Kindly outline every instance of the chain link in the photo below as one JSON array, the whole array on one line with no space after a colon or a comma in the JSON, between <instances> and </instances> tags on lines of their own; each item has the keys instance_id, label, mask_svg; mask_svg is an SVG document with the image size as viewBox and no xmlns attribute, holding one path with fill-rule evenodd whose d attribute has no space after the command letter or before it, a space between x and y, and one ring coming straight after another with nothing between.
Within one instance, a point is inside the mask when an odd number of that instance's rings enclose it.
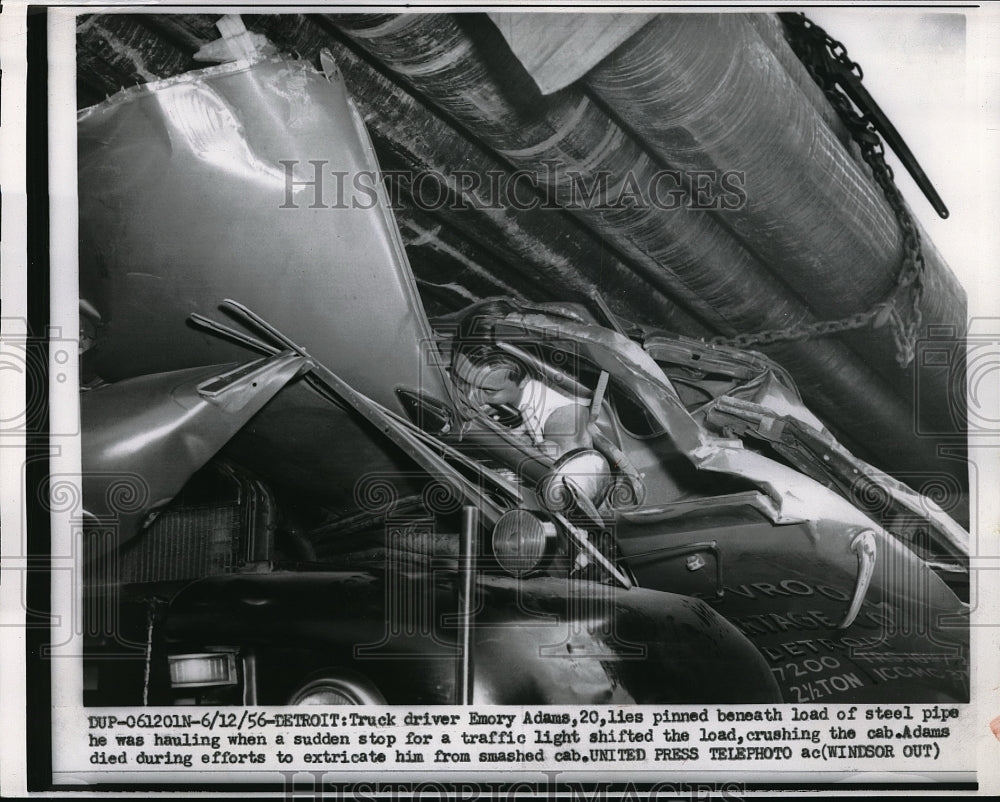
<instances>
[{"instance_id":1,"label":"chain link","mask_svg":"<svg viewBox=\"0 0 1000 802\"><path fill-rule=\"evenodd\" d=\"M868 327L878 328L890 324L896 348L897 363L904 368L913 360L916 338L922 322L921 303L924 289L923 278L925 266L918 230L895 183L892 168L886 163L882 140L874 124L868 116L857 111L843 90L837 86L838 76L848 72L860 81L863 77L862 67L849 58L845 46L801 14L784 13L779 15L790 33L790 44L850 132L896 218L902 233L903 260L894 288L886 299L866 311L839 319L792 325L787 327L727 337L716 337L709 341L713 344L741 347L800 341Z\"/></svg>"}]
</instances>

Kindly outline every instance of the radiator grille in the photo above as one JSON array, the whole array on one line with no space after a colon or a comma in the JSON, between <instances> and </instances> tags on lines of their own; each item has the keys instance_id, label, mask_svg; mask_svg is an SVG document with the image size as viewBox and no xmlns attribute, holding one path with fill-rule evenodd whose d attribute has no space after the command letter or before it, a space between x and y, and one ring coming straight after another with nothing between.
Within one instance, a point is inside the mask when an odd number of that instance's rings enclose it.
<instances>
[{"instance_id":1,"label":"radiator grille","mask_svg":"<svg viewBox=\"0 0 1000 802\"><path fill-rule=\"evenodd\" d=\"M231 573L246 561L246 547L240 507L236 504L224 506L174 508L162 513L142 535L122 549L119 562L119 577L121 582L134 583L189 579L210 575Z\"/></svg>"}]
</instances>

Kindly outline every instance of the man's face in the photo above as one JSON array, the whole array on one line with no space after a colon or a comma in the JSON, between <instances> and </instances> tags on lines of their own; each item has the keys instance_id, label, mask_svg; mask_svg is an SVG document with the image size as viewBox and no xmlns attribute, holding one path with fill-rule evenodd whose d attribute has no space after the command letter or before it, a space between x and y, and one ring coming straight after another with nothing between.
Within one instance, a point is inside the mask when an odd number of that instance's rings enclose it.
<instances>
[{"instance_id":1,"label":"man's face","mask_svg":"<svg viewBox=\"0 0 1000 802\"><path fill-rule=\"evenodd\" d=\"M520 385L511 378L509 367L501 362L475 365L460 354L453 363L451 373L455 385L465 396L474 407L483 411L505 404L516 407L520 401L522 389Z\"/></svg>"}]
</instances>

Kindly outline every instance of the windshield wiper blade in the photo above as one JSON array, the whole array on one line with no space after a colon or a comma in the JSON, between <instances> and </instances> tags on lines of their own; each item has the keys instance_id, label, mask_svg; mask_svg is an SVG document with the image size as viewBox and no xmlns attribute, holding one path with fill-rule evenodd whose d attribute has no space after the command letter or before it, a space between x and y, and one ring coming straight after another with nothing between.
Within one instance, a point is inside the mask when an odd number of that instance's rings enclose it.
<instances>
[{"instance_id":1,"label":"windshield wiper blade","mask_svg":"<svg viewBox=\"0 0 1000 802\"><path fill-rule=\"evenodd\" d=\"M860 78L845 65L838 65L836 69L836 80L867 120L871 123L900 160L938 215L943 219L947 219L950 213L945 204L916 158L892 122L863 85Z\"/></svg>"}]
</instances>

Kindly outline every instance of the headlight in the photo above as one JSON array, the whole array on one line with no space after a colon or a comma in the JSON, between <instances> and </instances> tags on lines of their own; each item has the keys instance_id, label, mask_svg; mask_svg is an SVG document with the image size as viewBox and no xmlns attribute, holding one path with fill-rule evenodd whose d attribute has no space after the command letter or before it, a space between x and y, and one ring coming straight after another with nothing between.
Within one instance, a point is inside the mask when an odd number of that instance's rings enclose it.
<instances>
[{"instance_id":1,"label":"headlight","mask_svg":"<svg viewBox=\"0 0 1000 802\"><path fill-rule=\"evenodd\" d=\"M294 705L383 705L387 703L377 688L364 678L338 670L338 673L316 677L305 684L294 693L287 704Z\"/></svg>"},{"instance_id":2,"label":"headlight","mask_svg":"<svg viewBox=\"0 0 1000 802\"><path fill-rule=\"evenodd\" d=\"M567 512L576 505L590 503L596 510L606 498L612 486L612 476L607 459L599 452L593 449L578 449L566 453L558 459L551 470L539 483L539 494L545 508L553 512Z\"/></svg>"},{"instance_id":3,"label":"headlight","mask_svg":"<svg viewBox=\"0 0 1000 802\"><path fill-rule=\"evenodd\" d=\"M556 529L552 523L543 521L527 510L517 509L505 513L496 524L492 537L493 550L497 560L504 569L516 577L523 576L536 568L541 563L556 535Z\"/></svg>"}]
</instances>

